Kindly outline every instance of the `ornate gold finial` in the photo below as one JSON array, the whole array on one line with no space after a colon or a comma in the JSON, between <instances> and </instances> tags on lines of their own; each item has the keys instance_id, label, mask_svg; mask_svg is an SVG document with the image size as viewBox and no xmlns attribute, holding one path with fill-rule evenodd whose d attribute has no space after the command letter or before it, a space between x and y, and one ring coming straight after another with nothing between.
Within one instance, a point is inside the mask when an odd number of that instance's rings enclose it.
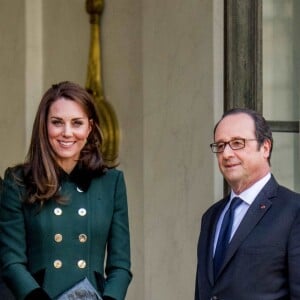
<instances>
[{"instance_id":1,"label":"ornate gold finial","mask_svg":"<svg viewBox=\"0 0 300 300\"><path fill-rule=\"evenodd\" d=\"M87 75L86 88L91 94L93 96L100 120L100 125L103 136L103 144L101 149L105 162L108 166L115 166L118 162L118 156L120 136L119 126L115 112L111 104L107 101L105 99L102 80L102 75L100 29L100 19L104 6L104 0L86 0L86 10L90 15L91 33L89 58Z\"/></svg>"}]
</instances>

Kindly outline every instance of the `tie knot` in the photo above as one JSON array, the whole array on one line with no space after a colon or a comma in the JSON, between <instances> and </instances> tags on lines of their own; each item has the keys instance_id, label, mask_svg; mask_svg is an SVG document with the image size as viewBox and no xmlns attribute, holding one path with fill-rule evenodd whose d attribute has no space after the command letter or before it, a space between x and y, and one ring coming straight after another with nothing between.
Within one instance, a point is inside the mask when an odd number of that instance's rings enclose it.
<instances>
[{"instance_id":1,"label":"tie knot","mask_svg":"<svg viewBox=\"0 0 300 300\"><path fill-rule=\"evenodd\" d=\"M231 203L229 207L230 210L234 211L243 201L242 199L238 197L234 197L231 202Z\"/></svg>"}]
</instances>

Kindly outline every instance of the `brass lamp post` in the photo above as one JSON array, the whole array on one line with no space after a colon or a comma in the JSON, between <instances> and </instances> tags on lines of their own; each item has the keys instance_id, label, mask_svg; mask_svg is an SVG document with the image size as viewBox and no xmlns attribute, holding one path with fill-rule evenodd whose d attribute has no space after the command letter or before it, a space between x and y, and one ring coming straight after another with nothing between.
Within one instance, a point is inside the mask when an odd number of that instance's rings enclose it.
<instances>
[{"instance_id":1,"label":"brass lamp post","mask_svg":"<svg viewBox=\"0 0 300 300\"><path fill-rule=\"evenodd\" d=\"M103 136L103 143L101 150L106 164L111 167L116 165L118 162L118 156L120 137L120 131L116 114L111 104L105 100L102 78L101 57L100 22L101 16L104 6L104 0L86 0L86 10L90 16L90 29L91 34L90 39L90 51L89 55L86 88L92 95L96 105L100 121L100 125Z\"/></svg>"}]
</instances>

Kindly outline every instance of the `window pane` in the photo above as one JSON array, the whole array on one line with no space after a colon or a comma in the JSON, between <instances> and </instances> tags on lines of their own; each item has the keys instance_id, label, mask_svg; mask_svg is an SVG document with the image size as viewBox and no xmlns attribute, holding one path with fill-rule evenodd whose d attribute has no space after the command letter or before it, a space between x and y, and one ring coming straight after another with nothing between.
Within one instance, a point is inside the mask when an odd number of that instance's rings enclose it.
<instances>
[{"instance_id":1,"label":"window pane","mask_svg":"<svg viewBox=\"0 0 300 300\"><path fill-rule=\"evenodd\" d=\"M263 113L266 119L270 120L291 121L299 120L299 71L300 48L298 40L299 24L300 26L299 17L300 0L263 0Z\"/></svg>"},{"instance_id":2,"label":"window pane","mask_svg":"<svg viewBox=\"0 0 300 300\"><path fill-rule=\"evenodd\" d=\"M299 145L299 135L295 133L273 133L274 143L274 147L271 159L272 172L280 184L285 186L293 190L300 192L300 176Z\"/></svg>"}]
</instances>

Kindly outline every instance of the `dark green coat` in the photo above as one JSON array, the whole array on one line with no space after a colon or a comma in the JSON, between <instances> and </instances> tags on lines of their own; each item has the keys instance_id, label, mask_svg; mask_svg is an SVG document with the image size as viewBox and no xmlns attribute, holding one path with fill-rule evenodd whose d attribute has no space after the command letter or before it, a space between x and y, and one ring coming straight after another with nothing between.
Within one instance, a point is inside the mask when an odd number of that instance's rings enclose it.
<instances>
[{"instance_id":1,"label":"dark green coat","mask_svg":"<svg viewBox=\"0 0 300 300\"><path fill-rule=\"evenodd\" d=\"M58 204L54 201L48 201L40 211L38 205L23 204L22 199L25 190L17 183L9 168L5 175L1 200L0 219L0 258L2 267L3 277L18 299L22 299L35 289L41 287L48 293L50 297L54 298L84 278L87 277L94 286L101 294L119 300L124 299L131 279L130 264L130 248L126 189L122 172L114 169L107 171L104 175L91 179L85 190L76 183L80 177L80 173L73 177L66 174L62 176L60 193L67 196L69 200L66 205ZM107 246L107 257L105 262L105 252Z\"/></svg>"}]
</instances>

